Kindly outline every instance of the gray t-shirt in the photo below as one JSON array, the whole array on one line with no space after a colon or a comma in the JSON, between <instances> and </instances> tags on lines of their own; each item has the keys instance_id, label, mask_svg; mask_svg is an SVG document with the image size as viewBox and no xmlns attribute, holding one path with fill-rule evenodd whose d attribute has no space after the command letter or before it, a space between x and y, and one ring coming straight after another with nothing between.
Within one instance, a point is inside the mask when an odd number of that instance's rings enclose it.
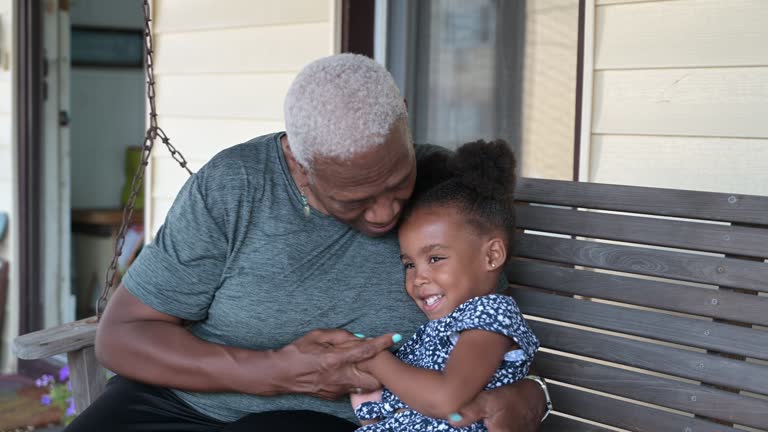
<instances>
[{"instance_id":1,"label":"gray t-shirt","mask_svg":"<svg viewBox=\"0 0 768 432\"><path fill-rule=\"evenodd\" d=\"M373 336L398 331L407 340L426 319L405 292L403 267L399 259L399 247L395 233L379 238L370 238L313 209L309 218L304 216L298 190L290 176L280 144L281 132L260 137L222 151L188 180L179 193L153 243L146 246L123 279L125 287L142 302L161 312L196 322L190 329L197 337L214 343L259 350L278 349L316 328L340 328ZM266 397L229 393L198 393L173 390L186 402L203 414L224 421L234 421L249 413L276 410L307 409L331 414L354 421L354 414L347 400L327 401L302 395Z\"/></svg>"}]
</instances>

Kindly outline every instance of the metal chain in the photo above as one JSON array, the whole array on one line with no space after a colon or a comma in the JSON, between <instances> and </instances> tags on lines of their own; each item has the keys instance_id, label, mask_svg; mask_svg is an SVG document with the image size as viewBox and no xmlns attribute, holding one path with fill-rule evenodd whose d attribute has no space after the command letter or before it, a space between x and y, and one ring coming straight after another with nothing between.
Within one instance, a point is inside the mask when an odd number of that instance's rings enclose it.
<instances>
[{"instance_id":1,"label":"metal chain","mask_svg":"<svg viewBox=\"0 0 768 432\"><path fill-rule=\"evenodd\" d=\"M122 253L127 230L133 215L136 198L142 189L144 176L156 138L159 137L170 153L172 158L192 176L192 171L188 168L186 159L171 143L167 135L158 125L157 119L153 53L153 40L150 26L151 22L149 0L143 0L144 24L145 58L146 63L145 70L147 82L147 96L149 107L149 124L142 147L141 162L134 175L131 185L131 192L123 211L122 222L115 241L113 257L106 273L105 282L102 292L97 304L97 319L100 319L112 290L117 272L118 260Z\"/></svg>"}]
</instances>

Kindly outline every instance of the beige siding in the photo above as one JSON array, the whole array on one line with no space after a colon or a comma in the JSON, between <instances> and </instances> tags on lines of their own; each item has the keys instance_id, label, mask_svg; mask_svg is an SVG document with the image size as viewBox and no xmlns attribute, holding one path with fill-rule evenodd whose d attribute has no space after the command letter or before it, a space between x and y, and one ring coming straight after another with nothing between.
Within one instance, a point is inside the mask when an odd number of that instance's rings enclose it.
<instances>
[{"instance_id":1,"label":"beige siding","mask_svg":"<svg viewBox=\"0 0 768 432\"><path fill-rule=\"evenodd\" d=\"M594 135L592 143L591 178L610 178L612 183L637 184L654 187L668 187L672 185L681 189L694 189L728 193L744 193L768 195L768 170L765 162L768 158L768 140L756 139L639 136L631 135Z\"/></svg>"},{"instance_id":2,"label":"beige siding","mask_svg":"<svg viewBox=\"0 0 768 432\"><path fill-rule=\"evenodd\" d=\"M768 2L760 0L679 0L662 4L653 3L597 8L596 26L595 69L634 68L674 67L764 65L768 63L768 49L765 49L766 39L765 27L768 23Z\"/></svg>"},{"instance_id":3,"label":"beige siding","mask_svg":"<svg viewBox=\"0 0 768 432\"><path fill-rule=\"evenodd\" d=\"M156 70L161 74L243 73L248 72L275 72L294 71L304 65L307 59L327 50L331 23L326 21L315 23L225 29L213 32L195 32L159 33L156 39L156 44L164 53L156 62ZM288 49L280 50L274 49L286 43L294 33L302 35L303 42ZM247 52L243 52L242 41L260 41L250 46Z\"/></svg>"},{"instance_id":4,"label":"beige siding","mask_svg":"<svg viewBox=\"0 0 768 432\"><path fill-rule=\"evenodd\" d=\"M301 23L328 22L331 4L324 0L226 0L226 4L215 0L155 0L153 5L155 17L155 28L158 33L166 33L220 29L227 29L276 25L287 25ZM300 32L292 37L301 37Z\"/></svg>"},{"instance_id":5,"label":"beige siding","mask_svg":"<svg viewBox=\"0 0 768 432\"><path fill-rule=\"evenodd\" d=\"M309 61L338 52L339 4L338 0L229 0L226 8L214 0L154 0L153 5L155 16L155 56L158 102L159 122L174 144L188 159L194 171L220 150L262 134L278 131L283 128L282 102L288 87L298 71ZM163 147L159 145L153 158L149 175L149 200L146 212L150 234L156 232L175 196L187 176L169 156Z\"/></svg>"},{"instance_id":6,"label":"beige siding","mask_svg":"<svg viewBox=\"0 0 768 432\"><path fill-rule=\"evenodd\" d=\"M593 133L599 133L740 137L768 138L768 102L768 67L748 68L702 68L602 71L595 72L593 108ZM768 39L768 25L766 35Z\"/></svg>"},{"instance_id":7,"label":"beige siding","mask_svg":"<svg viewBox=\"0 0 768 432\"><path fill-rule=\"evenodd\" d=\"M296 72L280 73L257 73L174 75L157 74L158 106L164 116L176 118L182 117L268 120L282 120L282 100Z\"/></svg>"},{"instance_id":8,"label":"beige siding","mask_svg":"<svg viewBox=\"0 0 768 432\"><path fill-rule=\"evenodd\" d=\"M595 78L584 89L592 98L586 145L589 181L768 195L768 96L768 2L761 0L736 0L725 2L714 0L617 1L600 0L588 11L594 18L593 62L585 65Z\"/></svg>"},{"instance_id":9,"label":"beige siding","mask_svg":"<svg viewBox=\"0 0 768 432\"><path fill-rule=\"evenodd\" d=\"M13 148L14 142L12 120L13 89L12 62L14 61L13 50L15 39L13 35L13 19L12 0L0 0L0 211L10 214L10 221L5 239L0 244L0 257L10 262L11 266L10 282L5 304L0 303L0 307L4 308L4 323L0 322L3 332L0 336L0 373L11 373L15 367L15 357L11 351L11 342L18 332L18 289L16 281L16 270L14 266L16 250L14 230L15 210L14 206L15 194L15 170L13 162L15 156Z\"/></svg>"},{"instance_id":10,"label":"beige siding","mask_svg":"<svg viewBox=\"0 0 768 432\"><path fill-rule=\"evenodd\" d=\"M533 0L526 3L526 34L524 59L522 157L521 174L531 177L571 180L573 175L575 98L577 62L578 0Z\"/></svg>"}]
</instances>

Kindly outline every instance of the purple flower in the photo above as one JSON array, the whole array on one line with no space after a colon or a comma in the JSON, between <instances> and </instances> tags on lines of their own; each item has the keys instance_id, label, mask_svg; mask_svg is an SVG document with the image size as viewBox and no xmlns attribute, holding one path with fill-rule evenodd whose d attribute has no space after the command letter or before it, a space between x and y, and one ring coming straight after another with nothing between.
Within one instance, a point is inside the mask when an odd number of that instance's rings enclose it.
<instances>
[{"instance_id":1,"label":"purple flower","mask_svg":"<svg viewBox=\"0 0 768 432\"><path fill-rule=\"evenodd\" d=\"M70 402L65 414L67 416L74 416L76 413L75 405L74 400L73 398L68 398L67 401Z\"/></svg>"},{"instance_id":2,"label":"purple flower","mask_svg":"<svg viewBox=\"0 0 768 432\"><path fill-rule=\"evenodd\" d=\"M62 382L68 379L69 375L69 369L68 365L63 366L59 371L59 381Z\"/></svg>"},{"instance_id":3,"label":"purple flower","mask_svg":"<svg viewBox=\"0 0 768 432\"><path fill-rule=\"evenodd\" d=\"M51 375L46 375L43 375L35 381L35 384L37 388L45 387L54 382L54 377Z\"/></svg>"},{"instance_id":4,"label":"purple flower","mask_svg":"<svg viewBox=\"0 0 768 432\"><path fill-rule=\"evenodd\" d=\"M42 405L48 406L52 403L50 395L46 394L44 395L42 395L40 401Z\"/></svg>"}]
</instances>

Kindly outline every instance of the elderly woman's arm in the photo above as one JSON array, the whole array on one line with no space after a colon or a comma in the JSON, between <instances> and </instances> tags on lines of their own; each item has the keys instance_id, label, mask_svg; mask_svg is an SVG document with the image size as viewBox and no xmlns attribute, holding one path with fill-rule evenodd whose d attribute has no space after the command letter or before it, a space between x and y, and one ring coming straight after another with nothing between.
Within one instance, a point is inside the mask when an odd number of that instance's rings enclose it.
<instances>
[{"instance_id":1,"label":"elderly woman's arm","mask_svg":"<svg viewBox=\"0 0 768 432\"><path fill-rule=\"evenodd\" d=\"M347 395L354 387L372 391L380 386L374 378L360 372L354 367L355 363L371 357L392 345L391 337L385 336L368 340L361 340L342 330L323 330L313 331L283 348L273 351L257 351L209 343L196 337L183 326L180 319L157 311L141 302L121 284L111 299L99 325L96 340L96 352L99 360L105 367L125 377L155 385L197 392L238 392L265 396L289 393L301 393L328 399L334 399ZM335 346L346 342L346 349Z\"/></svg>"},{"instance_id":2,"label":"elderly woman's arm","mask_svg":"<svg viewBox=\"0 0 768 432\"><path fill-rule=\"evenodd\" d=\"M490 432L533 432L538 430L541 421L547 410L545 395L541 386L536 382L528 379L524 379L518 382L491 390L482 392L471 402L460 410L463 420L453 424L460 427L466 426L478 420L483 420Z\"/></svg>"}]
</instances>

